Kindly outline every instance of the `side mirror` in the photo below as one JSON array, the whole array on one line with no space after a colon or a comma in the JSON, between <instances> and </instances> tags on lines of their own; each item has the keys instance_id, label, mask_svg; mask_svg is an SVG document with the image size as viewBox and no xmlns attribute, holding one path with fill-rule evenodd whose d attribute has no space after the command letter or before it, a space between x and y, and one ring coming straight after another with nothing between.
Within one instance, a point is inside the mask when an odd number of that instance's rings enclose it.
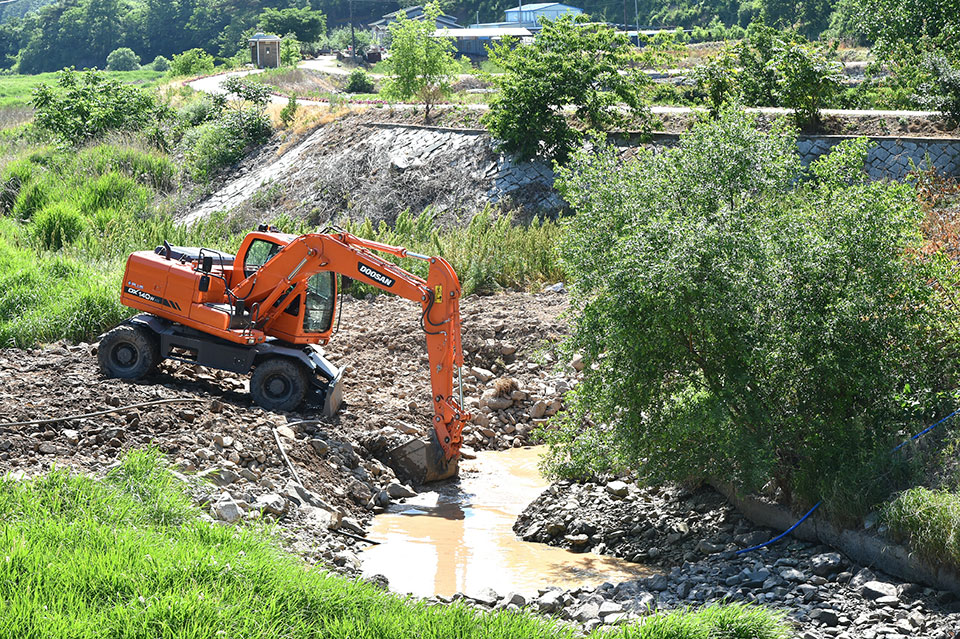
<instances>
[{"instance_id":1,"label":"side mirror","mask_svg":"<svg viewBox=\"0 0 960 639\"><path fill-rule=\"evenodd\" d=\"M200 279L198 286L199 292L206 292L209 290L210 280L210 275L203 275Z\"/></svg>"},{"instance_id":2,"label":"side mirror","mask_svg":"<svg viewBox=\"0 0 960 639\"><path fill-rule=\"evenodd\" d=\"M202 263L201 270L207 273L211 273L213 266L213 256L209 255L205 255L202 259Z\"/></svg>"}]
</instances>

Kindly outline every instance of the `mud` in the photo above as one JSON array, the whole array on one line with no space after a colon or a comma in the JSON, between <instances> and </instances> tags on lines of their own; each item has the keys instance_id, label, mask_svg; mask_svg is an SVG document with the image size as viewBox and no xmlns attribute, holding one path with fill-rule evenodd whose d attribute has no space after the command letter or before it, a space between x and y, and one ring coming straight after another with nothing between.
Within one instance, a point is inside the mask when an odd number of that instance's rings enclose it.
<instances>
[{"instance_id":1,"label":"mud","mask_svg":"<svg viewBox=\"0 0 960 639\"><path fill-rule=\"evenodd\" d=\"M567 589L633 580L653 574L650 569L624 560L587 553L573 553L547 545L522 541L513 533L512 526L518 514L549 485L536 468L543 451L542 446L498 452L479 452L476 460L462 462L459 481L430 492L422 492L373 519L368 537L384 543L364 551L360 556L365 575L382 574L388 578L392 590L423 596L453 596L456 592L477 593L489 589L499 592L535 593L546 585Z\"/></svg>"}]
</instances>

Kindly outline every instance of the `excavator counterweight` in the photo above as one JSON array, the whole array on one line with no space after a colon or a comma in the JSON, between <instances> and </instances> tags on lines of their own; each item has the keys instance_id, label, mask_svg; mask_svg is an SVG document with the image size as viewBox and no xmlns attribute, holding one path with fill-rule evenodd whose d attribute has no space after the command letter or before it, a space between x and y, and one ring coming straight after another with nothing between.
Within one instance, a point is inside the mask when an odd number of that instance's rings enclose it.
<instances>
[{"instance_id":1,"label":"excavator counterweight","mask_svg":"<svg viewBox=\"0 0 960 639\"><path fill-rule=\"evenodd\" d=\"M122 286L121 303L144 312L102 336L98 356L102 371L110 377L141 378L165 358L250 375L250 392L255 402L267 410L293 411L309 398L318 398L325 416L335 414L343 398L342 371L327 359L323 348L333 333L338 301L338 274L420 303L420 326L424 330L429 361L433 414L430 440L409 442L389 454L413 481L432 481L456 475L463 428L470 417L462 408L462 389L454 387L463 363L460 330L460 284L450 264L441 258L416 254L405 249L362 239L340 230L296 236L263 226L245 237L236 255L195 247L158 246L154 251L138 251L129 256ZM382 258L379 253L429 262L428 276L423 279Z\"/></svg>"}]
</instances>

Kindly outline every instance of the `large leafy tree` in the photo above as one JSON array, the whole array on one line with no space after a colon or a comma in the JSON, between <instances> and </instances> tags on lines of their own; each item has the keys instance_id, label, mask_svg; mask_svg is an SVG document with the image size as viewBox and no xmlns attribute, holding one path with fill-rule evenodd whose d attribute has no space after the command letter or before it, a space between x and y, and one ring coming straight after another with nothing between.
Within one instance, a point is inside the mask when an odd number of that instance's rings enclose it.
<instances>
[{"instance_id":1,"label":"large leafy tree","mask_svg":"<svg viewBox=\"0 0 960 639\"><path fill-rule=\"evenodd\" d=\"M567 122L568 115L575 115L593 130L605 130L633 119L645 120L649 113L641 96L641 88L649 82L643 73L630 67L635 53L626 35L617 33L608 25L589 23L584 16L563 16L554 21L544 21L542 30L532 44L518 45L504 41L496 44L490 53L490 58L503 69L503 73L489 77L499 90L481 121L500 142L503 149L527 157L542 155L563 163L584 135Z\"/></svg>"},{"instance_id":2,"label":"large leafy tree","mask_svg":"<svg viewBox=\"0 0 960 639\"><path fill-rule=\"evenodd\" d=\"M279 35L294 34L299 42L315 42L326 30L326 18L323 13L306 8L293 8L279 9L267 8L259 16L258 26L261 30Z\"/></svg>"},{"instance_id":3,"label":"large leafy tree","mask_svg":"<svg viewBox=\"0 0 960 639\"><path fill-rule=\"evenodd\" d=\"M390 24L391 44L389 62L390 74L383 87L382 94L388 97L403 100L416 97L425 104L425 117L428 121L431 106L448 94L452 83L456 77L457 65L452 41L448 38L432 37L436 30L436 19L441 13L440 7L432 2L425 5L423 17L418 20L409 20L401 13L399 19Z\"/></svg>"},{"instance_id":4,"label":"large leafy tree","mask_svg":"<svg viewBox=\"0 0 960 639\"><path fill-rule=\"evenodd\" d=\"M756 489L770 481L800 502L824 498L839 511L853 503L862 508L887 495L891 485L878 481L870 465L883 463L885 481L890 479L890 448L947 404L956 382L955 335L956 312L944 291L930 281L951 282L947 261L921 251L920 223L923 217L911 185L867 180L863 170L867 141L845 143L802 173L792 132L781 126L768 133L759 131L751 115L726 108L717 120L704 120L683 136L678 147L658 153L641 150L635 160L624 160L610 147L579 152L560 176L559 188L576 212L559 246L573 295L571 348L584 354L584 379L570 398L571 409L556 429L544 432L554 443L552 471L574 475L628 468L651 481L714 478Z\"/></svg>"}]
</instances>

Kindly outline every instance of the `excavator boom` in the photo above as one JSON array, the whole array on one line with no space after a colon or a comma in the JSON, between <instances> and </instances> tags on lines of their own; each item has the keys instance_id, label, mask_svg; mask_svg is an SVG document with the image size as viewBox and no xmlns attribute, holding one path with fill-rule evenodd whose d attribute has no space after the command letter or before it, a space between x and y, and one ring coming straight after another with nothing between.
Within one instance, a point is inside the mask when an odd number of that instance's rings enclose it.
<instances>
[{"instance_id":1,"label":"excavator boom","mask_svg":"<svg viewBox=\"0 0 960 639\"><path fill-rule=\"evenodd\" d=\"M244 373L252 369L251 392L260 405L277 410L290 410L304 398L300 387L313 386L322 392L330 414L339 402L341 377L338 369L326 361L320 346L330 340L336 308L336 273L420 304L420 324L425 334L430 371L433 410L431 443L413 442L396 451L395 459L417 481L430 481L454 474L462 440L462 429L470 417L463 409L460 370L463 364L459 305L462 288L452 267L444 258L421 255L398 247L360 238L340 230L296 236L265 227L246 236L235 256L204 249L166 246L130 255L120 301L149 314L131 320L135 328L112 338L113 331L105 336L99 357L105 373L121 377L140 372L147 360L174 356L184 349L193 353L195 363ZM423 260L429 264L426 280L385 259L381 254Z\"/></svg>"}]
</instances>

